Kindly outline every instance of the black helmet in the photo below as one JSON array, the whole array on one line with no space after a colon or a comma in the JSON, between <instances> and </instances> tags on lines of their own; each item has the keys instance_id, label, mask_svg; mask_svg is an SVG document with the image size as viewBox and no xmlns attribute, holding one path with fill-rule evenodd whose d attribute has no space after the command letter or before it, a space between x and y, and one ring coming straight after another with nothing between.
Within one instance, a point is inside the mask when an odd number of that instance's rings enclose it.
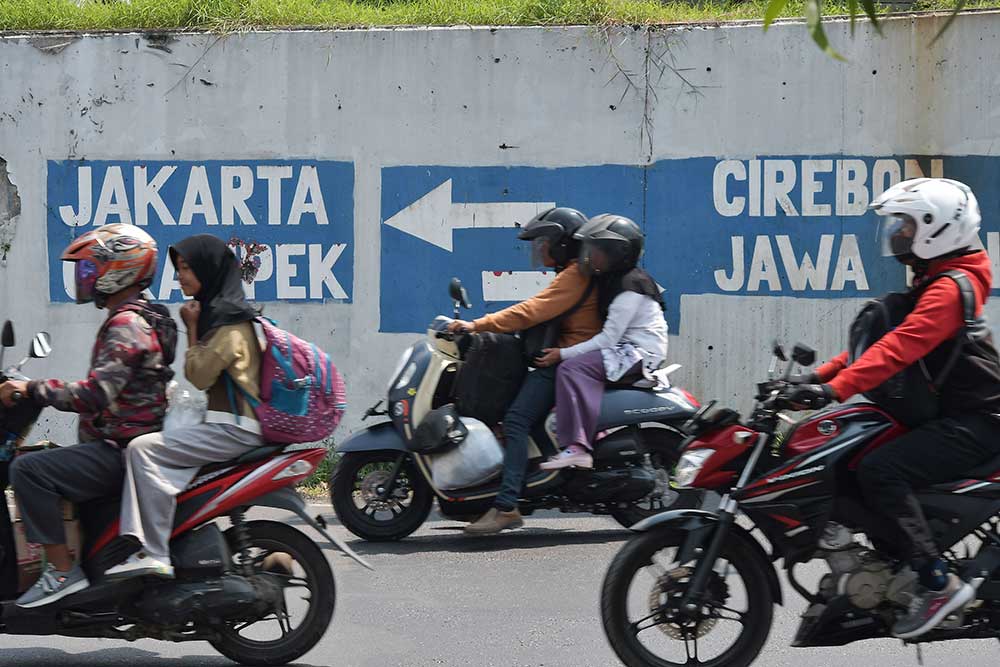
<instances>
[{"instance_id":1,"label":"black helmet","mask_svg":"<svg viewBox=\"0 0 1000 667\"><path fill-rule=\"evenodd\" d=\"M532 240L532 266L537 267L542 264L543 248L547 248L549 254L559 268L564 267L579 254L579 243L574 238L574 233L589 221L585 215L578 210L566 207L559 207L549 209L540 213L522 227L518 235L519 240Z\"/></svg>"},{"instance_id":2,"label":"black helmet","mask_svg":"<svg viewBox=\"0 0 1000 667\"><path fill-rule=\"evenodd\" d=\"M634 221L626 217L614 214L601 214L593 218L573 235L581 243L580 268L586 274L622 273L629 271L637 265L644 248L644 234Z\"/></svg>"}]
</instances>

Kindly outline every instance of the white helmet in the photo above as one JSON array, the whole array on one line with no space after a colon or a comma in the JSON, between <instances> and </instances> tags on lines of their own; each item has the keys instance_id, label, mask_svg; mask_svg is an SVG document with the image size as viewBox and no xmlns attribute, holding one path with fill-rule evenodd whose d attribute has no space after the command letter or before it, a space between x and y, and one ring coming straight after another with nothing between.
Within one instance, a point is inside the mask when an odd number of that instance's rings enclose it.
<instances>
[{"instance_id":1,"label":"white helmet","mask_svg":"<svg viewBox=\"0 0 1000 667\"><path fill-rule=\"evenodd\" d=\"M887 190L869 205L877 214L886 218L880 222L879 237L884 256L913 255L921 259L929 260L970 248L977 243L981 217L977 200L968 186L955 180L940 178L918 178L901 182Z\"/></svg>"}]
</instances>

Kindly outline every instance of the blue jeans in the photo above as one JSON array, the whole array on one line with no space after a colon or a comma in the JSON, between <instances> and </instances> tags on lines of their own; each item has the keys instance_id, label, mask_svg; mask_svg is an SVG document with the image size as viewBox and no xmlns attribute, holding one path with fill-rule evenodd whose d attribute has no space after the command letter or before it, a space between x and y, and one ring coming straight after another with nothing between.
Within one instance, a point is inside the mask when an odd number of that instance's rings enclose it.
<instances>
[{"instance_id":1,"label":"blue jeans","mask_svg":"<svg viewBox=\"0 0 1000 667\"><path fill-rule=\"evenodd\" d=\"M557 365L546 368L533 370L527 375L517 396L505 415L503 422L505 441L505 453L501 489L494 503L495 507L504 511L509 511L517 507L517 502L522 490L528 459L529 436L535 426L542 422L555 404L555 382Z\"/></svg>"}]
</instances>

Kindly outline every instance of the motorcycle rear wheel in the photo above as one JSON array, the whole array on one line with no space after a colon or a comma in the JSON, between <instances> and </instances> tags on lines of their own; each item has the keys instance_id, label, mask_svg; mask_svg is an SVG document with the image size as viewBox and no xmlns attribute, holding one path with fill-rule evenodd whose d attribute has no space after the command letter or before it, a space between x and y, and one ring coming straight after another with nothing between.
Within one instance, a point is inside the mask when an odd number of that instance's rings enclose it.
<instances>
[{"instance_id":1,"label":"motorcycle rear wheel","mask_svg":"<svg viewBox=\"0 0 1000 667\"><path fill-rule=\"evenodd\" d=\"M667 487L664 494L658 498L650 495L625 507L617 508L611 512L612 517L624 527L628 528L649 517L670 510L699 508L704 496L704 491L694 489L676 490ZM671 474L680 454L680 446L683 439L682 435L671 430L660 428L645 428L640 431L653 467L662 478L661 485L668 485Z\"/></svg>"},{"instance_id":2,"label":"motorcycle rear wheel","mask_svg":"<svg viewBox=\"0 0 1000 667\"><path fill-rule=\"evenodd\" d=\"M244 523L255 571L276 573L287 580L284 596L285 608L274 612L266 618L251 622L230 623L219 632L219 638L211 642L212 646L224 656L240 664L262 666L284 665L296 660L314 647L327 631L333 617L336 593L332 570L324 554L314 541L297 529L275 521L253 521ZM309 596L300 599L309 604L300 624L292 628L288 604L292 589L305 588ZM259 632L271 629L270 623L277 623L281 636L272 640L246 636L241 633L249 629ZM238 559L238 529L234 527L226 531L225 536ZM259 624L266 624L268 628L261 628Z\"/></svg>"}]
</instances>

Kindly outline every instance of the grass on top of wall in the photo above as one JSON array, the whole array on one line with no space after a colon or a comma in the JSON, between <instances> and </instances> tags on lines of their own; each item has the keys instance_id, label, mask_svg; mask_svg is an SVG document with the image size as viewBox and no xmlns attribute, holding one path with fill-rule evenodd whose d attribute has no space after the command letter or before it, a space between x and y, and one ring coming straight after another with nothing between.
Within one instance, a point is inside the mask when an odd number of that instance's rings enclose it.
<instances>
[{"instance_id":1,"label":"grass on top of wall","mask_svg":"<svg viewBox=\"0 0 1000 667\"><path fill-rule=\"evenodd\" d=\"M0 0L0 30L13 31L48 30L122 30L191 29L226 33L249 30L288 27L348 27L434 25L630 25L763 19L768 4L766 0L707 0L682 2L650 0ZM953 8L952 0L920 0L910 5L894 5L914 10L940 10ZM823 2L824 14L828 16L848 13L846 2ZM791 0L778 15L788 17L802 16L802 0ZM965 5L970 9L1000 6L1000 0L972 0Z\"/></svg>"}]
</instances>

